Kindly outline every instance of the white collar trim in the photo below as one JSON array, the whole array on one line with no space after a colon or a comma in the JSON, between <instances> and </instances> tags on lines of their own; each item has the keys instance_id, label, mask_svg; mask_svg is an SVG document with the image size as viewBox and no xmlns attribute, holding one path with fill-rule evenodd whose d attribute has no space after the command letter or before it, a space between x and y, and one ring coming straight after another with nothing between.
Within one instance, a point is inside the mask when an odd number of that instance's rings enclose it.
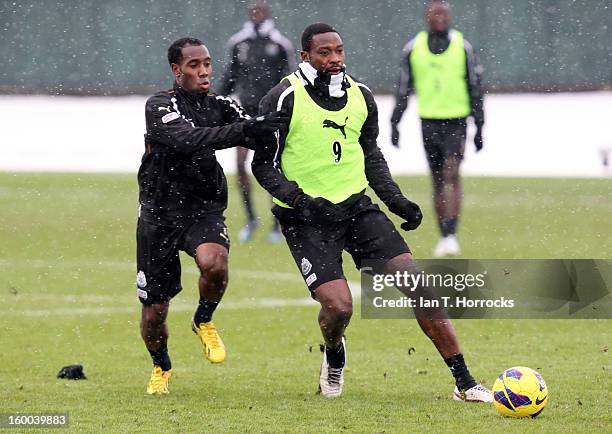
<instances>
[{"instance_id":1,"label":"white collar trim","mask_svg":"<svg viewBox=\"0 0 612 434\"><path fill-rule=\"evenodd\" d=\"M245 22L243 28L248 34L250 39L254 39L258 34L265 37L269 36L275 30L274 21L271 19L267 19L260 25L257 30L254 24L251 20Z\"/></svg>"},{"instance_id":2,"label":"white collar trim","mask_svg":"<svg viewBox=\"0 0 612 434\"><path fill-rule=\"evenodd\" d=\"M345 90L343 89L343 85L345 78L345 74L343 71L341 74L331 75L329 86L329 95L332 97L339 98L345 95ZM314 82L318 75L318 71L308 62L301 62L298 66L303 76L310 85L314 86Z\"/></svg>"}]
</instances>

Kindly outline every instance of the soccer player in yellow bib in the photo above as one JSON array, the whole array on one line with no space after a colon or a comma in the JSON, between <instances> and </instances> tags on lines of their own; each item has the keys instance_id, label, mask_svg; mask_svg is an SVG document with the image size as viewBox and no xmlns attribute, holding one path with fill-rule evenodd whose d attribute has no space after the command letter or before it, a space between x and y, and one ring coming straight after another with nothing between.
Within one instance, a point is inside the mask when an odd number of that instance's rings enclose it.
<instances>
[{"instance_id":1,"label":"soccer player in yellow bib","mask_svg":"<svg viewBox=\"0 0 612 434\"><path fill-rule=\"evenodd\" d=\"M301 62L296 71L285 78L264 97L260 105L260 115L280 110L290 116L289 128L267 139L255 154L252 166L256 179L272 195L275 205L272 211L279 220L283 234L313 298L320 303L319 323L325 343L319 385L321 394L326 397L336 397L342 394L346 356L344 333L352 315L352 298L342 267L342 250L349 251L358 269L365 261L376 260L384 263L384 271L416 271L409 248L391 221L364 192L369 185L391 211L406 221L400 225L403 230L417 229L422 219L420 207L405 197L391 177L385 160L377 145L378 125L377 106L370 90L345 73L343 41L337 31L328 24L316 23L307 27L302 34ZM474 380L467 369L451 322L447 318L435 319L417 314L420 326L432 340L452 371L456 381L455 399L476 401L491 401L491 394Z\"/></svg>"},{"instance_id":2,"label":"soccer player in yellow bib","mask_svg":"<svg viewBox=\"0 0 612 434\"><path fill-rule=\"evenodd\" d=\"M472 115L477 129L474 139L475 148L478 153L483 147L482 129L484 124L483 97L481 85L481 68L478 64L474 49L458 30L450 29L450 15L448 3L440 0L430 0L427 7L428 31L420 32L406 44L402 52L400 77L396 92L396 103L391 120L392 144L399 148L400 140L398 125L407 106L410 93L416 93L418 97L418 111L421 119L424 148L432 176L434 206L437 216L441 238L432 253L437 257L460 255L460 247L456 235L463 191L460 176L460 165L463 159L466 137L466 118Z\"/></svg>"}]
</instances>

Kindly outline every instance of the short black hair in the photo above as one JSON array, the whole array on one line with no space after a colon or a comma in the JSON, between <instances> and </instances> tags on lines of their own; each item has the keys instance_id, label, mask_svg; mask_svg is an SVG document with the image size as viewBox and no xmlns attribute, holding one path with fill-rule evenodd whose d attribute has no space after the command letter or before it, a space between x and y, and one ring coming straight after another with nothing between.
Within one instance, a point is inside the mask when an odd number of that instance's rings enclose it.
<instances>
[{"instance_id":1,"label":"short black hair","mask_svg":"<svg viewBox=\"0 0 612 434\"><path fill-rule=\"evenodd\" d=\"M174 63L179 64L182 58L182 49L187 46L197 46L204 45L202 41L196 38L190 37L183 37L173 42L168 49L167 55L169 64L171 65Z\"/></svg>"},{"instance_id":2,"label":"short black hair","mask_svg":"<svg viewBox=\"0 0 612 434\"><path fill-rule=\"evenodd\" d=\"M328 24L319 22L310 25L305 28L303 32L301 37L302 51L310 51L311 47L312 40L314 35L331 32L339 34L337 30Z\"/></svg>"}]
</instances>

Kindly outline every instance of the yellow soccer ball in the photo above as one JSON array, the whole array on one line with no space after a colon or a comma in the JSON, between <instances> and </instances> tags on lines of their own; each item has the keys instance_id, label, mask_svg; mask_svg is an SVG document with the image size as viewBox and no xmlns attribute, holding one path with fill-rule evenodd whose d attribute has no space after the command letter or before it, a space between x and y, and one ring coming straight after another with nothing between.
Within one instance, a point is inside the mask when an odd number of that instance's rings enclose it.
<instances>
[{"instance_id":1,"label":"yellow soccer ball","mask_svg":"<svg viewBox=\"0 0 612 434\"><path fill-rule=\"evenodd\" d=\"M504 416L517 418L528 417L537 417L543 410L548 402L548 389L542 376L536 371L527 367L513 367L504 371L498 378L493 385L494 405L500 414Z\"/></svg>"}]
</instances>

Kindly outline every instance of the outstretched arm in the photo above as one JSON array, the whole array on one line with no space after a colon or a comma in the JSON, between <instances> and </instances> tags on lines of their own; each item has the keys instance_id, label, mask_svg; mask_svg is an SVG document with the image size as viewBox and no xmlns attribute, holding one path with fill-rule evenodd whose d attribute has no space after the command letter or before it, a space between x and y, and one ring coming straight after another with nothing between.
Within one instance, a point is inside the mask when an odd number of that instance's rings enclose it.
<instances>
[{"instance_id":1,"label":"outstretched arm","mask_svg":"<svg viewBox=\"0 0 612 434\"><path fill-rule=\"evenodd\" d=\"M197 127L182 115L169 95L158 94L148 99L145 109L147 132L147 138L180 153L189 154L202 151L206 149L213 150L223 149L243 144L246 140L244 129L244 122L238 122L223 126L215 127Z\"/></svg>"},{"instance_id":2,"label":"outstretched arm","mask_svg":"<svg viewBox=\"0 0 612 434\"><path fill-rule=\"evenodd\" d=\"M222 126L214 127L196 127L190 119L185 118L169 94L157 94L149 99L146 104L146 125L147 129L146 138L157 144L164 146L169 150L185 154L191 154L224 149L236 146L243 146L254 149L259 143L254 139L286 125L287 119L282 114L275 112L262 117L250 119L234 101L226 97L217 96L220 106L225 111L224 118L227 124Z\"/></svg>"}]
</instances>

